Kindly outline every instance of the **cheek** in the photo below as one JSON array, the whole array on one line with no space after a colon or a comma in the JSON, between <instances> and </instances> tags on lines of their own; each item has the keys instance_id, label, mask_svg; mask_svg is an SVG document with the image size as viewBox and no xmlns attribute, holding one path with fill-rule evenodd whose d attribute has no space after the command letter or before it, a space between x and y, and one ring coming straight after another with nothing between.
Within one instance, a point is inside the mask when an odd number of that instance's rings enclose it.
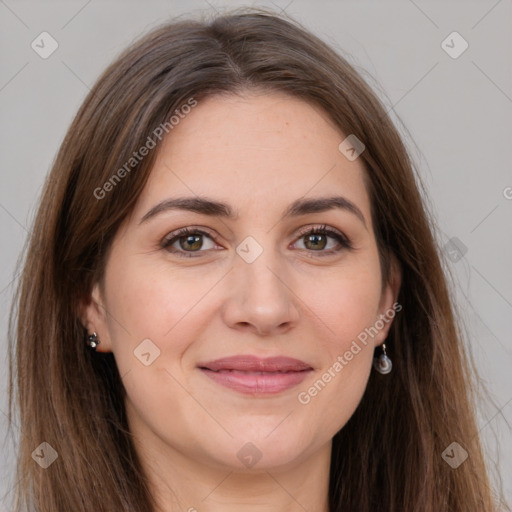
<instances>
[{"instance_id":1,"label":"cheek","mask_svg":"<svg viewBox=\"0 0 512 512\"><path fill-rule=\"evenodd\" d=\"M178 353L185 348L187 336L182 335L183 326L187 324L187 332L194 328L189 319L199 314L203 297L213 288L219 277L205 274L200 280L189 272L173 272L164 266L138 264L135 260L133 264L122 265L122 271L112 271L110 275L110 290L107 301L111 318L109 325L112 335L113 351L124 351L128 340L132 343L138 343L147 338L151 339L162 351L172 349L173 353Z\"/></svg>"},{"instance_id":2,"label":"cheek","mask_svg":"<svg viewBox=\"0 0 512 512\"><path fill-rule=\"evenodd\" d=\"M114 356L127 394L127 407L132 410L131 421L137 422L142 418L156 428L164 426L164 430L173 432L172 438L187 439L188 432L193 432L197 425L206 424L210 429L219 428L210 416L204 414L187 387L183 364L183 355L199 335L203 325L201 321L206 316L207 301L203 298L218 280L218 276L206 276L202 279L172 272L158 265L148 267L137 263L127 264L118 266L122 271L111 268L109 276L107 303L109 310L109 328ZM181 417L180 421L176 423L176 417Z\"/></svg>"},{"instance_id":3,"label":"cheek","mask_svg":"<svg viewBox=\"0 0 512 512\"><path fill-rule=\"evenodd\" d=\"M325 339L325 347L331 354L343 352L349 348L351 341L367 328L373 325L377 319L381 294L381 278L378 257L376 252L363 259L354 261L339 271L333 272L318 280L313 293L308 293L306 302L317 314L319 318L328 329L324 329L328 335Z\"/></svg>"},{"instance_id":4,"label":"cheek","mask_svg":"<svg viewBox=\"0 0 512 512\"><path fill-rule=\"evenodd\" d=\"M204 298L218 280L218 276L206 276L202 279L191 278L182 272L181 276L157 264L150 267L135 263L124 262L116 268L112 267L108 276L106 304L108 311L108 324L114 357L129 400L144 418L152 418L162 424L171 424L177 413L184 418L190 418L189 409L196 410L198 406L184 390L180 383L184 383L184 355L203 328L202 320L208 315L205 310L207 302ZM180 430L179 435L185 435Z\"/></svg>"},{"instance_id":5,"label":"cheek","mask_svg":"<svg viewBox=\"0 0 512 512\"><path fill-rule=\"evenodd\" d=\"M336 279L323 282L323 286L316 288L317 292L309 296L309 303L322 321L329 329L323 328L321 368L317 371L313 379L300 389L296 399L304 407L311 421L320 417L327 432L333 435L349 420L357 407L364 393L371 370L374 351L373 337L376 333L372 329L377 321L380 296L381 279L377 253L374 257L368 259L366 264L360 261L349 270L339 273Z\"/></svg>"},{"instance_id":6,"label":"cheek","mask_svg":"<svg viewBox=\"0 0 512 512\"><path fill-rule=\"evenodd\" d=\"M346 303L346 309L340 312L341 321L335 335L331 335L328 340L324 342L324 354L322 358L322 364L309 381L298 390L297 399L308 424L313 431L320 424L324 436L333 437L348 421L355 411L365 391L371 370L374 351L374 345L372 339L365 330L374 322L374 315L369 313L373 308L366 309L358 307L366 303L359 304L355 299Z\"/></svg>"}]
</instances>

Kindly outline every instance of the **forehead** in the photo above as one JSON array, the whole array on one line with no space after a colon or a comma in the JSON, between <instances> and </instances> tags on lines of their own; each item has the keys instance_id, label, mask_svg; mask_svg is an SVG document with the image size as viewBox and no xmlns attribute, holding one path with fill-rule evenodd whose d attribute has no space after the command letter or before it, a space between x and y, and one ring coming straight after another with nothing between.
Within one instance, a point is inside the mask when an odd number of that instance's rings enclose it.
<instances>
[{"instance_id":1,"label":"forehead","mask_svg":"<svg viewBox=\"0 0 512 512\"><path fill-rule=\"evenodd\" d=\"M250 93L242 95L211 96L200 101L188 114L182 116L163 141L147 184L140 197L136 210L146 209L162 199L178 196L208 196L227 202L242 214L245 206L267 211L290 203L299 198L341 194L357 204L369 221L369 200L364 182L364 168L360 159L351 162L337 149L346 136L334 124L328 115L320 108L294 97L280 93Z\"/></svg>"}]
</instances>

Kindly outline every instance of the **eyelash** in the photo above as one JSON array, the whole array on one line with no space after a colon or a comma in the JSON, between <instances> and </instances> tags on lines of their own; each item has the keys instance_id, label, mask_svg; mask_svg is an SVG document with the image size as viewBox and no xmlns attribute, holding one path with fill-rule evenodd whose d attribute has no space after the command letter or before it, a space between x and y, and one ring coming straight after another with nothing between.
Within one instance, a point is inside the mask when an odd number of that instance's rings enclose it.
<instances>
[{"instance_id":1,"label":"eyelash","mask_svg":"<svg viewBox=\"0 0 512 512\"><path fill-rule=\"evenodd\" d=\"M333 238L340 244L341 248L335 249L315 251L306 249L300 249L313 253L319 253L320 257L333 255L344 250L352 250L353 246L350 240L342 233L329 228L325 225L312 227L307 227L302 229L299 233L298 239L307 235L322 234ZM194 251L170 250L169 248L176 241L183 237L193 235L200 235L209 237L215 242L214 237L209 233L200 229L186 227L169 234L161 243L161 247L171 253L186 258L197 257L192 254L197 253L205 252L204 250Z\"/></svg>"}]
</instances>

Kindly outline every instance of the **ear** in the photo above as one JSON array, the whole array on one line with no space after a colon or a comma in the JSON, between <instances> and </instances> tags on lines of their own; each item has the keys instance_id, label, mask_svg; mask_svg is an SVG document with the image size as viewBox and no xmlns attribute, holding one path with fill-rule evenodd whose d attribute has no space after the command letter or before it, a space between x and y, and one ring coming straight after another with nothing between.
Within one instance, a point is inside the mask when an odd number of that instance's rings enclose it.
<instances>
[{"instance_id":1,"label":"ear","mask_svg":"<svg viewBox=\"0 0 512 512\"><path fill-rule=\"evenodd\" d=\"M400 266L394 254L390 254L390 271L388 281L383 287L380 301L378 315L375 327L379 327L379 332L374 338L375 347L381 345L387 337L395 316L402 308L402 305L397 302L402 280L402 274Z\"/></svg>"},{"instance_id":2,"label":"ear","mask_svg":"<svg viewBox=\"0 0 512 512\"><path fill-rule=\"evenodd\" d=\"M93 287L91 294L86 301L82 304L81 309L80 318L83 325L86 329L89 335L95 332L98 334L99 343L96 349L97 352L111 352L112 350L107 319L107 313L104 304L104 300L100 284L96 283Z\"/></svg>"}]
</instances>

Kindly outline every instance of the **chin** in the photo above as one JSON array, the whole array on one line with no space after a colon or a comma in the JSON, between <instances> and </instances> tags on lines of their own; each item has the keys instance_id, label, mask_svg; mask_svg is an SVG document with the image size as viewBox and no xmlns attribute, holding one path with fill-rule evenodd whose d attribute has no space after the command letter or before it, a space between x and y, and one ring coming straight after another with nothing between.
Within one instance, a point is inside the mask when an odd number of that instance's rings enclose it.
<instances>
[{"instance_id":1,"label":"chin","mask_svg":"<svg viewBox=\"0 0 512 512\"><path fill-rule=\"evenodd\" d=\"M268 435L271 430L265 429L255 433L250 428L245 435L240 432L226 444L220 442L215 444L216 452L211 454L218 464L227 467L233 471L245 473L256 473L262 471L275 471L289 469L306 457L314 450L311 440L302 439L298 431L294 433L283 429L280 433L274 432Z\"/></svg>"}]
</instances>

